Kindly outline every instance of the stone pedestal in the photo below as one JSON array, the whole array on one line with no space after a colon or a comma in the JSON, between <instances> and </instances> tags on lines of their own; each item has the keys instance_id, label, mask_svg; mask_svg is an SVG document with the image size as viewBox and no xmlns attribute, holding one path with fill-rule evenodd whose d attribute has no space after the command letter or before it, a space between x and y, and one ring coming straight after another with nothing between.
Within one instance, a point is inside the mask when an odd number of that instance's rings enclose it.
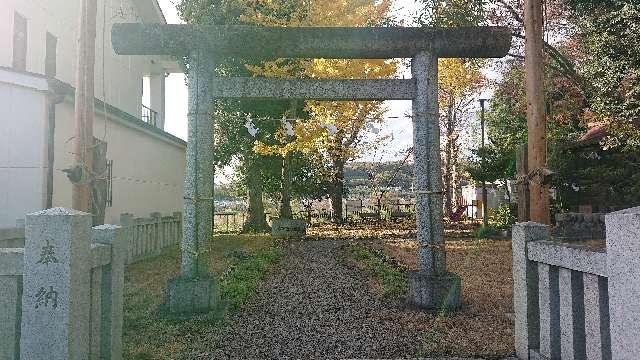
<instances>
[{"instance_id":1,"label":"stone pedestal","mask_svg":"<svg viewBox=\"0 0 640 360\"><path fill-rule=\"evenodd\" d=\"M212 310L219 301L219 292L216 280L212 277L203 277L195 278L179 277L169 281L165 290L165 301L162 307L162 311L173 314L185 314L183 315L202 313L206 313Z\"/></svg>"},{"instance_id":2,"label":"stone pedestal","mask_svg":"<svg viewBox=\"0 0 640 360\"><path fill-rule=\"evenodd\" d=\"M461 281L460 277L453 273L447 272L440 275L433 275L427 272L421 271L413 271L409 273L409 291L407 300L412 305L421 308L431 310L442 310L451 311L456 309L459 305Z\"/></svg>"}]
</instances>

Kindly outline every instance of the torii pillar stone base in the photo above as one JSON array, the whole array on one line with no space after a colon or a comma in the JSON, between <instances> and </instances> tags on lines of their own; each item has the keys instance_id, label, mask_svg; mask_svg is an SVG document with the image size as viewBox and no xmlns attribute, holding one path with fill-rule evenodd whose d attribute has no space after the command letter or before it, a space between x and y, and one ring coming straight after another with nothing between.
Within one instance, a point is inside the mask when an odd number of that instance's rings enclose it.
<instances>
[{"instance_id":1,"label":"torii pillar stone base","mask_svg":"<svg viewBox=\"0 0 640 360\"><path fill-rule=\"evenodd\" d=\"M213 191L214 170L213 159L213 129L212 116L210 112L212 77L215 64L198 50L190 55L190 68L187 75L189 95L188 136L184 198L183 235L181 246L181 275L169 281L165 290L165 302L162 307L163 312L185 315L208 312L214 309L220 298L215 276L210 272L208 267L212 233Z\"/></svg>"},{"instance_id":2,"label":"torii pillar stone base","mask_svg":"<svg viewBox=\"0 0 640 360\"><path fill-rule=\"evenodd\" d=\"M416 195L416 215L418 251L417 253L419 270L409 273L409 291L407 300L411 305L426 309L445 310L452 310L458 307L461 281L459 276L445 271L445 251L442 195L443 191L440 155L440 142L438 96L438 58L434 53L420 52L412 59L412 76L416 83L416 91L413 103L414 168Z\"/></svg>"}]
</instances>

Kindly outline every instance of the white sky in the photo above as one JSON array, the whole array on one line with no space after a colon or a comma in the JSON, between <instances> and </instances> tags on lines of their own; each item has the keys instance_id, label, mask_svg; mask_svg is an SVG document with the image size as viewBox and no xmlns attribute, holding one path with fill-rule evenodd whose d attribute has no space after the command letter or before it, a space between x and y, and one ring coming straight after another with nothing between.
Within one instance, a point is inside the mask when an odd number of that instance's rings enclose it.
<instances>
[{"instance_id":1,"label":"white sky","mask_svg":"<svg viewBox=\"0 0 640 360\"><path fill-rule=\"evenodd\" d=\"M183 139L187 139L187 90L183 74L171 74L166 80L166 115L165 130ZM386 119L378 136L390 135L390 138L379 151L363 156L362 160L390 160L404 157L401 151L411 146L413 142L412 135L412 124L409 118ZM407 26L411 25L411 20L418 8L415 0L396 0L394 4L394 11L404 18ZM387 101L388 117L400 117L411 112L411 101ZM176 0L158 0L168 23L181 23L175 7ZM400 76L410 77L410 72L405 68ZM373 137L377 135L369 134Z\"/></svg>"}]
</instances>

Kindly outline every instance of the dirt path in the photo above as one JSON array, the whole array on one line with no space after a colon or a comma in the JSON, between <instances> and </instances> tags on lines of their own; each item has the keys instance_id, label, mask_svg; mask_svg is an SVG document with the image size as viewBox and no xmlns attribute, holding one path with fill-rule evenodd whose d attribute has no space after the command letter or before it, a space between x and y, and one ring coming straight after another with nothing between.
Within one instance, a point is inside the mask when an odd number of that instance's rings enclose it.
<instances>
[{"instance_id":1,"label":"dirt path","mask_svg":"<svg viewBox=\"0 0 640 360\"><path fill-rule=\"evenodd\" d=\"M232 319L229 328L224 330L210 355L212 359L308 359L385 358L415 357L427 328L418 329L410 319L419 312L401 311L402 305L389 303L378 299L371 291L365 275L345 262L341 248L346 242L336 240L295 242L287 245L279 269L262 285L252 302L239 314Z\"/></svg>"}]
</instances>

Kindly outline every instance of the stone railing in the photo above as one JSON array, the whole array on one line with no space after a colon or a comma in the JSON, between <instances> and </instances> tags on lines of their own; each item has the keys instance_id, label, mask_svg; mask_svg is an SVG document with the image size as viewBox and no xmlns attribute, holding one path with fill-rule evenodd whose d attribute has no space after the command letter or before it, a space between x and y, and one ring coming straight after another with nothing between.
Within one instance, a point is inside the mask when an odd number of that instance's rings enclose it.
<instances>
[{"instance_id":1,"label":"stone railing","mask_svg":"<svg viewBox=\"0 0 640 360\"><path fill-rule=\"evenodd\" d=\"M606 215L606 250L552 242L548 226L530 222L514 225L512 237L515 327L515 345L517 356L522 359L635 359L640 351L640 262L640 207Z\"/></svg>"},{"instance_id":2,"label":"stone railing","mask_svg":"<svg viewBox=\"0 0 640 360\"><path fill-rule=\"evenodd\" d=\"M132 214L121 214L120 219L120 225L125 228L126 238L129 239L129 245L126 262L128 264L151 257L159 255L164 248L180 243L182 236L182 214L174 211L173 216L167 216L163 217L160 213L155 212L150 214L150 218L134 218Z\"/></svg>"},{"instance_id":3,"label":"stone railing","mask_svg":"<svg viewBox=\"0 0 640 360\"><path fill-rule=\"evenodd\" d=\"M25 234L24 227L18 227L14 228L0 228L0 248L19 248L24 247L24 240Z\"/></svg>"},{"instance_id":4,"label":"stone railing","mask_svg":"<svg viewBox=\"0 0 640 360\"><path fill-rule=\"evenodd\" d=\"M107 225L91 228L91 215L70 210L57 208L27 215L25 248L0 248L0 359L122 359L122 340L124 263L127 246L123 230L120 226Z\"/></svg>"}]
</instances>

